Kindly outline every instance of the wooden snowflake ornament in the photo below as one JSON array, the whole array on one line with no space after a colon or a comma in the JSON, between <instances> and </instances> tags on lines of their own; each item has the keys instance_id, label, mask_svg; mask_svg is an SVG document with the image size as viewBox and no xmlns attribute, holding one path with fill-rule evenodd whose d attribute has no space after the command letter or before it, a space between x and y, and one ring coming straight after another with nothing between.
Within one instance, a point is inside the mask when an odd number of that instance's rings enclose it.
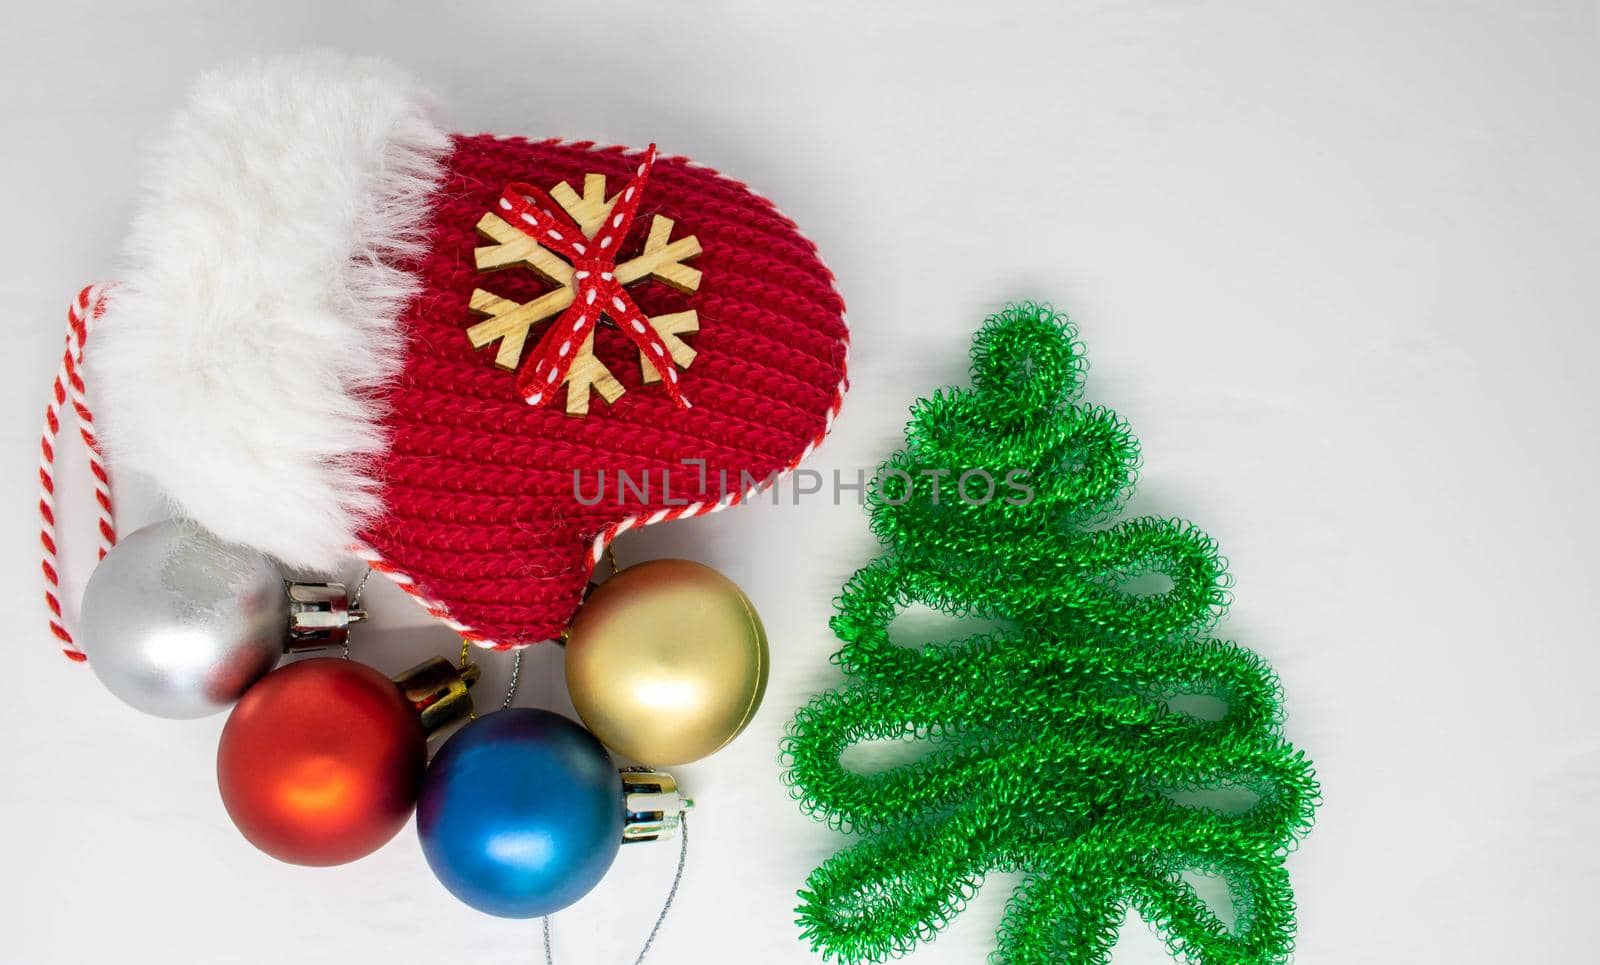
<instances>
[{"instance_id":1,"label":"wooden snowflake ornament","mask_svg":"<svg viewBox=\"0 0 1600 965\"><path fill-rule=\"evenodd\" d=\"M469 304L472 312L489 317L466 330L471 345L479 349L499 341L494 363L502 369L518 370L518 388L530 405L543 405L565 384L567 413L580 416L588 413L591 389L610 405L627 390L594 354L594 329L603 321L613 324L638 345L643 384L665 383L669 396L684 409L691 405L678 388L677 368L687 369L697 353L679 337L700 330L695 310L647 316L633 303L626 286L652 278L684 294L696 292L701 284L701 271L683 263L703 251L694 234L672 241L673 219L654 214L640 255L620 262L616 260L641 202L655 154L653 145L629 183L607 199L605 174L586 173L581 195L563 180L546 193L523 183L508 185L495 210L485 214L475 227L490 244L474 249L474 262L480 273L523 267L559 287L522 304L480 288L473 291ZM532 356L524 361L524 351L531 328L554 316Z\"/></svg>"}]
</instances>

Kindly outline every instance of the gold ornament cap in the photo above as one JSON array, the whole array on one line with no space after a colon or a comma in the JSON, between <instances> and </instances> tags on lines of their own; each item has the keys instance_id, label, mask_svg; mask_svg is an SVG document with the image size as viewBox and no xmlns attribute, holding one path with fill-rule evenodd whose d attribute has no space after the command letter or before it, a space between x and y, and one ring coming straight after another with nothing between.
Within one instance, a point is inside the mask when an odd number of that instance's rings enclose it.
<instances>
[{"instance_id":1,"label":"gold ornament cap","mask_svg":"<svg viewBox=\"0 0 1600 965\"><path fill-rule=\"evenodd\" d=\"M392 679L417 712L425 734L432 736L448 725L472 715L473 703L470 688L479 678L480 672L476 665L458 666L441 657L431 657Z\"/></svg>"},{"instance_id":2,"label":"gold ornament cap","mask_svg":"<svg viewBox=\"0 0 1600 965\"><path fill-rule=\"evenodd\" d=\"M601 742L626 758L653 766L679 765L703 758L724 746L740 733L757 712L767 684L770 658L763 624L751 603L736 584L712 568L685 559L647 561L621 571L599 586L579 610L568 635L565 667L570 698L584 723Z\"/></svg>"}]
</instances>

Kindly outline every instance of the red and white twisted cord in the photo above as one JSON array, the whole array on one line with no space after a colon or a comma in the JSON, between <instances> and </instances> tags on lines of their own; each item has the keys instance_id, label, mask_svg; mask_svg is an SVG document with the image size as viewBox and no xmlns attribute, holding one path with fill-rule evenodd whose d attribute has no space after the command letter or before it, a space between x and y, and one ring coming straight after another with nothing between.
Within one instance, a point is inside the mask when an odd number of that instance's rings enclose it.
<instances>
[{"instance_id":1,"label":"red and white twisted cord","mask_svg":"<svg viewBox=\"0 0 1600 965\"><path fill-rule=\"evenodd\" d=\"M414 578L390 562L373 548L363 543L358 543L350 547L351 552L366 563L371 569L384 575L400 589L412 597L428 614L454 631L464 639L477 645L500 649L500 645L487 636L455 619L449 609L431 598L416 582Z\"/></svg>"},{"instance_id":2,"label":"red and white twisted cord","mask_svg":"<svg viewBox=\"0 0 1600 965\"><path fill-rule=\"evenodd\" d=\"M632 528L717 512L756 498L782 477L797 469L827 437L842 407L843 397L848 385L848 374L841 379L826 415L822 430L795 459L791 461L779 472L745 490L735 490L728 492L719 499L692 503L681 507L659 509L652 513L629 517L607 526L592 541L590 552L590 565L597 565L603 556L608 545L619 536Z\"/></svg>"},{"instance_id":3,"label":"red and white twisted cord","mask_svg":"<svg viewBox=\"0 0 1600 965\"><path fill-rule=\"evenodd\" d=\"M102 559L117 541L109 476L95 428L92 410L87 403L82 368L84 350L91 328L105 310L105 288L96 284L83 289L69 308L65 348L46 409L41 444L40 484L41 560L50 628L68 658L81 662L87 658L71 636L61 599L56 521L56 492L55 469L64 406L70 401L88 457L98 508L98 556Z\"/></svg>"}]
</instances>

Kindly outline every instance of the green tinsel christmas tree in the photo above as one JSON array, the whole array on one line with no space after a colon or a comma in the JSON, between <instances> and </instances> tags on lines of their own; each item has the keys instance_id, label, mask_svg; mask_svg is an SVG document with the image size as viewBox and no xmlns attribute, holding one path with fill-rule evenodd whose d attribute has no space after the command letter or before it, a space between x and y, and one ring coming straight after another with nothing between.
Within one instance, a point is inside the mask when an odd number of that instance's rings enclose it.
<instances>
[{"instance_id":1,"label":"green tinsel christmas tree","mask_svg":"<svg viewBox=\"0 0 1600 965\"><path fill-rule=\"evenodd\" d=\"M914 405L904 448L886 461L868 495L872 527L887 549L845 585L832 626L844 645L833 659L852 680L800 709L784 742L788 782L805 809L861 840L815 869L800 894L799 925L825 959L877 962L932 939L994 870L1022 873L998 934L994 961L1106 963L1127 909L1134 908L1160 932L1174 955L1210 965L1282 962L1292 949L1295 910L1283 858L1311 823L1319 794L1309 761L1283 738L1280 685L1261 657L1207 634L1230 602L1225 564L1211 538L1185 521L1156 518L1114 519L1133 488L1139 463L1137 443L1113 411L1078 403L1086 367L1075 327L1046 307L1022 304L989 319L973 342L973 389L946 389ZM913 602L951 614L996 620L1009 629L911 648L890 641L889 623ZM923 740L926 752L912 763L877 773L858 773L841 764L841 752L858 741ZM1232 916L1218 916L1190 883L1196 873L1222 877L1232 895Z\"/></svg>"}]
</instances>

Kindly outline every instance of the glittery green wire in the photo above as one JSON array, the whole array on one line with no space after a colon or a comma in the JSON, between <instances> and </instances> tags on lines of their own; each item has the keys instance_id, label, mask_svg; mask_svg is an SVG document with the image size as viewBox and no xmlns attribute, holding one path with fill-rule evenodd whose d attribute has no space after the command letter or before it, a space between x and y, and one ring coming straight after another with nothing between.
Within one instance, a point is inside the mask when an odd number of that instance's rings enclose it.
<instances>
[{"instance_id":1,"label":"glittery green wire","mask_svg":"<svg viewBox=\"0 0 1600 965\"><path fill-rule=\"evenodd\" d=\"M914 405L904 448L884 463L868 493L871 524L887 552L855 574L842 590L832 627L844 645L832 659L852 680L800 709L783 743L787 784L804 809L861 841L817 867L806 882L797 911L804 936L824 958L854 963L883 961L931 940L966 905L989 871L1021 874L998 933L993 961L1105 964L1129 907L1159 931L1175 957L1211 965L1282 962L1292 949L1295 908L1282 861L1310 825L1319 794L1309 761L1283 738L1280 685L1264 661L1239 645L1205 636L1229 604L1227 567L1210 537L1184 521L1146 517L1113 522L1133 488L1139 465L1137 442L1114 412L1078 403L1086 366L1075 326L1046 306L1011 305L987 321L973 343L973 389L946 389ZM998 622L1006 628L912 648L890 641L889 624L911 604ZM915 761L877 773L851 770L840 756L855 743L910 739L922 743ZM1190 882L1195 873L1222 877L1232 898L1232 922L1213 912Z\"/></svg>"}]
</instances>

